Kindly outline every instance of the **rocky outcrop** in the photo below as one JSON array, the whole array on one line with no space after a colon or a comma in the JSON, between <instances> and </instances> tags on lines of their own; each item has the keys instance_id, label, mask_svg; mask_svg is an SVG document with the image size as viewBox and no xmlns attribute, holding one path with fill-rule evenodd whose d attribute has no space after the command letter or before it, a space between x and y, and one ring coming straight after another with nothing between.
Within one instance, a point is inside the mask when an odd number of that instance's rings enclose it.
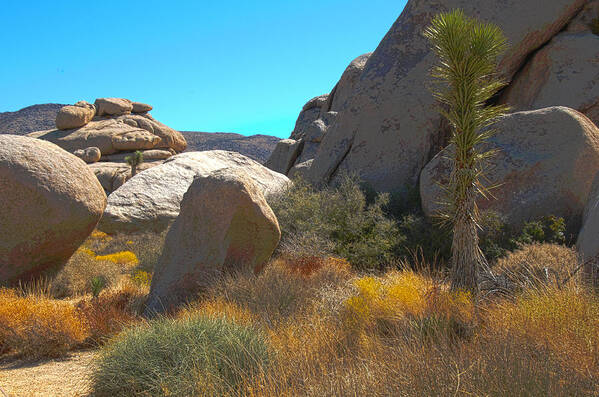
<instances>
[{"instance_id":1,"label":"rocky outcrop","mask_svg":"<svg viewBox=\"0 0 599 397\"><path fill-rule=\"evenodd\" d=\"M306 178L313 161L313 159L300 163L297 164L291 168L287 176L291 179L300 178L305 180Z\"/></svg>"},{"instance_id":2,"label":"rocky outcrop","mask_svg":"<svg viewBox=\"0 0 599 397\"><path fill-rule=\"evenodd\" d=\"M98 116L117 116L121 115L130 114L133 109L133 105L131 100L120 98L98 98L94 103L96 107Z\"/></svg>"},{"instance_id":3,"label":"rocky outcrop","mask_svg":"<svg viewBox=\"0 0 599 397\"><path fill-rule=\"evenodd\" d=\"M96 226L106 206L106 196L95 176L80 159L51 143L26 137L10 135L0 135L0 283L9 283L33 278L48 270L55 270L65 263Z\"/></svg>"},{"instance_id":4,"label":"rocky outcrop","mask_svg":"<svg viewBox=\"0 0 599 397\"><path fill-rule=\"evenodd\" d=\"M79 128L90 122L95 115L96 111L95 106L83 101L81 101L72 106L63 106L58 112L56 116L56 128L60 130Z\"/></svg>"},{"instance_id":5,"label":"rocky outcrop","mask_svg":"<svg viewBox=\"0 0 599 397\"><path fill-rule=\"evenodd\" d=\"M272 170L286 175L293 165L301 152L303 145L303 140L297 141L291 139L285 139L279 141L270 157L265 164L266 167Z\"/></svg>"},{"instance_id":6,"label":"rocky outcrop","mask_svg":"<svg viewBox=\"0 0 599 397\"><path fill-rule=\"evenodd\" d=\"M111 234L123 231L156 230L164 230L178 215L182 198L195 177L211 175L215 171L225 168L242 169L249 174L259 188L266 196L284 189L290 181L287 177L275 172L244 156L234 152L220 151L213 151L184 153L171 157L162 164L140 173L112 193L109 197L107 208L98 227L103 231Z\"/></svg>"},{"instance_id":7,"label":"rocky outcrop","mask_svg":"<svg viewBox=\"0 0 599 397\"><path fill-rule=\"evenodd\" d=\"M339 111L343 109L345 104L351 97L354 89L358 82L367 62L372 54L373 53L368 53L359 56L353 60L347 68L346 68L339 81L332 91L330 97L329 105L326 109L326 111Z\"/></svg>"},{"instance_id":8,"label":"rocky outcrop","mask_svg":"<svg viewBox=\"0 0 599 397\"><path fill-rule=\"evenodd\" d=\"M153 108L151 105L143 103L137 102L132 102L132 113L146 113L152 110Z\"/></svg>"},{"instance_id":9,"label":"rocky outcrop","mask_svg":"<svg viewBox=\"0 0 599 397\"><path fill-rule=\"evenodd\" d=\"M144 153L144 161L156 161L163 160L186 149L187 144L182 134L157 121L147 112L153 108L149 105L120 98L98 98L93 106L83 101L77 103L73 106L65 106L59 112L57 118L57 126L70 128L34 132L27 136L49 141L78 156L88 163L93 163L97 161L116 162L122 162L124 167L108 166L99 166L94 169L107 192L124 182L129 177L122 171L129 168L125 163L127 157L139 150ZM72 109L93 112L94 116L79 120L77 124L85 122L82 126L71 128L72 124L64 124L58 121L62 114L74 114Z\"/></svg>"},{"instance_id":10,"label":"rocky outcrop","mask_svg":"<svg viewBox=\"0 0 599 397\"><path fill-rule=\"evenodd\" d=\"M95 175L106 193L108 195L120 187L131 178L131 168L128 164L121 162L101 162L90 164L89 167ZM137 166L137 172L140 172L163 163L160 161L153 161L151 162L144 162Z\"/></svg>"},{"instance_id":11,"label":"rocky outcrop","mask_svg":"<svg viewBox=\"0 0 599 397\"><path fill-rule=\"evenodd\" d=\"M537 109L552 106L566 106L577 110L588 116L595 124L599 126L599 37L588 30L577 33L561 33L554 37L549 43L536 53L517 76L501 98L501 102L506 103L516 111Z\"/></svg>"},{"instance_id":12,"label":"rocky outcrop","mask_svg":"<svg viewBox=\"0 0 599 397\"><path fill-rule=\"evenodd\" d=\"M152 161L163 160L167 159L176 154L176 152L167 150L161 150L153 149L151 150L142 150L143 157L144 161ZM130 156L130 153L117 153L119 154L108 155L103 157L102 161L113 162L126 162L126 158Z\"/></svg>"},{"instance_id":13,"label":"rocky outcrop","mask_svg":"<svg viewBox=\"0 0 599 397\"><path fill-rule=\"evenodd\" d=\"M305 130L311 123L319 118L321 113L321 109L328 103L329 94L325 94L311 99L304 105L300 113L296 122L294 130L291 134L290 139L297 140L301 139L305 135Z\"/></svg>"},{"instance_id":14,"label":"rocky outcrop","mask_svg":"<svg viewBox=\"0 0 599 397\"><path fill-rule=\"evenodd\" d=\"M513 113L502 118L495 126L498 132L489 139L487 149L496 149L497 153L485 168L485 186L498 186L492 190L489 199L479 198L478 203L482 211L490 210L499 214L508 225L519 226L530 220L537 220L546 215L553 215L565 218L570 230L577 231L580 226L583 212L589 196L593 178L599 169L599 129L583 114L565 107L553 107L534 111ZM448 146L427 164L420 177L420 192L425 215L432 216L441 208L439 202L443 197L442 190L438 183L444 184L448 181L451 165L448 155L453 146Z\"/></svg>"},{"instance_id":15,"label":"rocky outcrop","mask_svg":"<svg viewBox=\"0 0 599 397\"><path fill-rule=\"evenodd\" d=\"M145 313L149 316L166 311L171 311L186 301L192 299L216 282L226 273L246 269L261 270L276 248L281 235L277 219L262 194L262 189L257 186L253 177L238 168L223 168L205 176L198 176L192 183L182 199L180 213L167 235L163 252L154 274Z\"/></svg>"},{"instance_id":16,"label":"rocky outcrop","mask_svg":"<svg viewBox=\"0 0 599 397\"><path fill-rule=\"evenodd\" d=\"M354 59L346 69L338 82L330 93L311 99L303 108L299 116L294 130L291 135L291 139L298 142L292 155L287 155L283 161L282 152L289 153L289 144L281 144L279 151L275 150L272 154L270 159L266 162L266 166L276 171L287 174L295 164L304 163L304 169L307 161L314 158L321 142L324 138L328 129L336 120L338 110L342 109L345 103L350 97L371 54L367 53ZM288 165L289 160L294 161Z\"/></svg>"},{"instance_id":17,"label":"rocky outcrop","mask_svg":"<svg viewBox=\"0 0 599 397\"><path fill-rule=\"evenodd\" d=\"M101 152L99 148L95 147L89 147L85 149L79 149L74 151L73 154L81 159L88 164L98 162L101 158Z\"/></svg>"},{"instance_id":18,"label":"rocky outcrop","mask_svg":"<svg viewBox=\"0 0 599 397\"><path fill-rule=\"evenodd\" d=\"M460 7L468 15L498 24L504 31L511 46L500 62L500 70L509 81L520 68L531 53L538 49L564 28L585 4L587 0L547 0L541 8L536 0L510 0L506 1L484 0L474 2L467 0L410 0L400 16L367 62L348 99L339 111L336 121L329 128L321 143L309 173L309 179L316 183L330 183L342 172L360 172L362 179L380 191L400 191L416 183L421 170L428 160L447 142L435 99L426 87L435 57L422 33L435 14Z\"/></svg>"}]
</instances>

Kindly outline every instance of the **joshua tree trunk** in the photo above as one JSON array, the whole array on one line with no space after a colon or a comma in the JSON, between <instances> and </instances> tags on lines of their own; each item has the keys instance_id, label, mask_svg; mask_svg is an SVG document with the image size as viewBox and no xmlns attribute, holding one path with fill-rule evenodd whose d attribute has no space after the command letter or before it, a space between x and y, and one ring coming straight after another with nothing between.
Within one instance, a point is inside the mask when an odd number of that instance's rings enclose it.
<instances>
[{"instance_id":1,"label":"joshua tree trunk","mask_svg":"<svg viewBox=\"0 0 599 397\"><path fill-rule=\"evenodd\" d=\"M135 176L137 172L137 165L132 165L131 168L131 177Z\"/></svg>"},{"instance_id":2,"label":"joshua tree trunk","mask_svg":"<svg viewBox=\"0 0 599 397\"><path fill-rule=\"evenodd\" d=\"M452 253L452 264L451 285L453 290L464 290L471 291L475 297L478 290L478 283L477 274L484 257L478 245L479 241L476 222L473 215L476 211L475 206L475 200L476 192L473 186L467 189L464 199L460 205L456 208L456 216L453 230Z\"/></svg>"}]
</instances>

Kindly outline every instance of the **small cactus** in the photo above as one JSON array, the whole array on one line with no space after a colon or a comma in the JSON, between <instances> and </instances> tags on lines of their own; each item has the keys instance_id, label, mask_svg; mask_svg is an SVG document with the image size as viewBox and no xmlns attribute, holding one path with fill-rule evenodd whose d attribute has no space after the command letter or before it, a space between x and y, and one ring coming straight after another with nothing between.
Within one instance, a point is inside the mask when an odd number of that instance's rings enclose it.
<instances>
[{"instance_id":1,"label":"small cactus","mask_svg":"<svg viewBox=\"0 0 599 397\"><path fill-rule=\"evenodd\" d=\"M135 176L137 172L137 167L144 161L142 152L138 150L133 155L129 156L128 156L124 159L131 168L131 177Z\"/></svg>"}]
</instances>

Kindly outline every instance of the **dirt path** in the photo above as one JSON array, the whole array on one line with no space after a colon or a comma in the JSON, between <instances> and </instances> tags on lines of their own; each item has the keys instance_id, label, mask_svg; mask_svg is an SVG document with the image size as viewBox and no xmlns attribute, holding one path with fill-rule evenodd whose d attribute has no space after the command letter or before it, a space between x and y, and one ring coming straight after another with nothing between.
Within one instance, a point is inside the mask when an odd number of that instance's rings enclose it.
<instances>
[{"instance_id":1,"label":"dirt path","mask_svg":"<svg viewBox=\"0 0 599 397\"><path fill-rule=\"evenodd\" d=\"M25 363L20 361L0 362L0 397L12 396L85 396L88 392L88 379L95 352L89 351L85 352L77 352L64 359L49 360L33 363Z\"/></svg>"}]
</instances>

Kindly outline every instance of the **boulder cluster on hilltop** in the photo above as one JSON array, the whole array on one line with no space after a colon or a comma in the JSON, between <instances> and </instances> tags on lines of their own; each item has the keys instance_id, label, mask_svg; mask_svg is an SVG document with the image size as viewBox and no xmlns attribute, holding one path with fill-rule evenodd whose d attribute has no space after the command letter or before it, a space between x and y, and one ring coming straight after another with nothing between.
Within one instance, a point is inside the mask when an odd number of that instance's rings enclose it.
<instances>
[{"instance_id":1,"label":"boulder cluster on hilltop","mask_svg":"<svg viewBox=\"0 0 599 397\"><path fill-rule=\"evenodd\" d=\"M122 98L98 98L93 104L83 101L62 107L56 115L56 129L32 132L28 136L49 141L74 154L89 164L108 194L120 186L130 177L129 168L125 161L126 157L131 155L136 151L142 151L144 162L140 167L140 171L159 164L166 159L185 150L187 146L186 140L181 133L155 120L148 112L152 110L152 106Z\"/></svg>"}]
</instances>

